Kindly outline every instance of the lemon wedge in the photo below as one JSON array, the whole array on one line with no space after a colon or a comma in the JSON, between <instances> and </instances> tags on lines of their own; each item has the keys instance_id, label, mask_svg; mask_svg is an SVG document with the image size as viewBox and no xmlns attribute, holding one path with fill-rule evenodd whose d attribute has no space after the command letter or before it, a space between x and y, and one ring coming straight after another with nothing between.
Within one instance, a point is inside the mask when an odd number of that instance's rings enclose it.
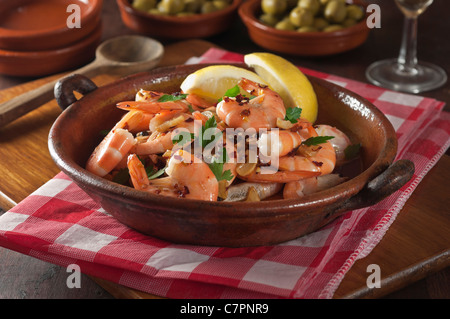
<instances>
[{"instance_id":1,"label":"lemon wedge","mask_svg":"<svg viewBox=\"0 0 450 319\"><path fill-rule=\"evenodd\" d=\"M203 98L217 101L218 99L222 98L227 90L237 85L241 78L246 78L257 83L268 84L262 78L255 73L246 69L230 65L213 65L198 70L188 75L182 83L180 87L184 94L196 94Z\"/></svg>"},{"instance_id":2,"label":"lemon wedge","mask_svg":"<svg viewBox=\"0 0 450 319\"><path fill-rule=\"evenodd\" d=\"M281 57L270 53L257 52L245 55L244 60L247 65L255 70L258 75L269 84L270 88L278 93L282 98L286 108L293 107L298 107L302 108L301 117L306 119L312 123L317 119L318 107L317 97L311 83L308 79L295 65Z\"/></svg>"}]
</instances>

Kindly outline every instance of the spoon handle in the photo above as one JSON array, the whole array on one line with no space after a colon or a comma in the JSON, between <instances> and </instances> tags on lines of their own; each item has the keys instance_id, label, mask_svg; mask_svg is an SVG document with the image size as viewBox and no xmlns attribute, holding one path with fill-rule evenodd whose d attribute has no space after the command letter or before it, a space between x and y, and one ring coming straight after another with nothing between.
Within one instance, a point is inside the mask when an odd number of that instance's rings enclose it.
<instances>
[{"instance_id":1,"label":"spoon handle","mask_svg":"<svg viewBox=\"0 0 450 319\"><path fill-rule=\"evenodd\" d=\"M53 88L57 80L47 83L36 89L29 91L18 96L1 104L0 107L0 127L3 127L9 123L22 116L53 99Z\"/></svg>"},{"instance_id":2,"label":"spoon handle","mask_svg":"<svg viewBox=\"0 0 450 319\"><path fill-rule=\"evenodd\" d=\"M59 79L47 83L35 89L22 94L5 102L0 105L0 128L44 104L50 101L54 98L54 87ZM73 72L75 73L82 74L89 76L93 74L98 68L103 66L95 61Z\"/></svg>"}]
</instances>

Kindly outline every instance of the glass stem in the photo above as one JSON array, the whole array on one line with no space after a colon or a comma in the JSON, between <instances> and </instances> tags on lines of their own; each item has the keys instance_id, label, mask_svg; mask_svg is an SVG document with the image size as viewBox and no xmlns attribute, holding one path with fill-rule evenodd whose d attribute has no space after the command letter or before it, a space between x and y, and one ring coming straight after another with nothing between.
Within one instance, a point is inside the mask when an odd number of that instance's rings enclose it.
<instances>
[{"instance_id":1,"label":"glass stem","mask_svg":"<svg viewBox=\"0 0 450 319\"><path fill-rule=\"evenodd\" d=\"M417 17L405 17L404 24L402 39L398 61L401 71L405 73L415 74L417 71L416 67L417 65Z\"/></svg>"}]
</instances>

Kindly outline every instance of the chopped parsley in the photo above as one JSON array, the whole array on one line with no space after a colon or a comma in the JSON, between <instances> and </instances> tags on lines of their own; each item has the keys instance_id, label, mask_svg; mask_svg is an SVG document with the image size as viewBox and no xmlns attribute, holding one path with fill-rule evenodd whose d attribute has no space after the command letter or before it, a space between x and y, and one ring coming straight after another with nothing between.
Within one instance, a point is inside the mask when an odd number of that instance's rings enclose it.
<instances>
[{"instance_id":1,"label":"chopped parsley","mask_svg":"<svg viewBox=\"0 0 450 319\"><path fill-rule=\"evenodd\" d=\"M190 133L190 140L194 140L195 143L201 141L201 146L204 148L215 141L222 135L222 132L218 132L209 138L205 138L205 133L208 129L212 129L217 128L217 124L216 120L214 116L210 117L202 127L199 133L198 137L191 133ZM211 163L208 164L211 170L214 174L218 182L224 179L230 181L233 177L231 170L222 171L224 164L227 160L227 155L226 150L227 149L223 148L223 153L220 160L215 159L217 158L212 158ZM181 142L186 134L186 132L181 132L172 138L172 140L175 144Z\"/></svg>"},{"instance_id":2,"label":"chopped parsley","mask_svg":"<svg viewBox=\"0 0 450 319\"><path fill-rule=\"evenodd\" d=\"M286 111L285 119L283 119L289 121L293 124L297 122L300 117L302 110L301 108L297 107L290 107L292 108L287 108Z\"/></svg>"},{"instance_id":3,"label":"chopped parsley","mask_svg":"<svg viewBox=\"0 0 450 319\"><path fill-rule=\"evenodd\" d=\"M226 162L228 157L227 156L226 150L227 149L223 148L223 153L222 160L218 161L217 162L215 158L212 159L211 163L208 164L211 170L215 176L217 180L218 181L225 180L230 181L233 177L231 170L229 170L223 171L223 167L225 162Z\"/></svg>"},{"instance_id":4,"label":"chopped parsley","mask_svg":"<svg viewBox=\"0 0 450 319\"><path fill-rule=\"evenodd\" d=\"M307 146L312 146L322 144L329 140L334 138L334 136L317 136L313 137L310 137L301 143Z\"/></svg>"},{"instance_id":5,"label":"chopped parsley","mask_svg":"<svg viewBox=\"0 0 450 319\"><path fill-rule=\"evenodd\" d=\"M356 143L358 144L353 144L346 147L344 151L345 158L346 160L350 160L355 158L358 156L360 151L361 145L360 143Z\"/></svg>"},{"instance_id":6,"label":"chopped parsley","mask_svg":"<svg viewBox=\"0 0 450 319\"><path fill-rule=\"evenodd\" d=\"M158 102L166 102L177 101L185 99L187 96L187 94L173 93L175 94L165 94L161 96L158 100Z\"/></svg>"}]
</instances>

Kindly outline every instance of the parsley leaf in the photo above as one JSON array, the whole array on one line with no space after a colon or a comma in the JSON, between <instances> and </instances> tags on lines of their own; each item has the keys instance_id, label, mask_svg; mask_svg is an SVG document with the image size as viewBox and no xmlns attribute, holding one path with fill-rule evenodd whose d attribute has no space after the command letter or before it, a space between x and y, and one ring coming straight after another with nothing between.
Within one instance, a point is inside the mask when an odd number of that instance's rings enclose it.
<instances>
[{"instance_id":1,"label":"parsley leaf","mask_svg":"<svg viewBox=\"0 0 450 319\"><path fill-rule=\"evenodd\" d=\"M153 167L151 171L150 171L146 169L148 178L150 180L154 179L164 174L165 172L166 167L163 168L155 172L154 171Z\"/></svg>"},{"instance_id":2,"label":"parsley leaf","mask_svg":"<svg viewBox=\"0 0 450 319\"><path fill-rule=\"evenodd\" d=\"M187 138L186 135L189 134L190 140L185 141L184 141L183 145L187 144L189 141L193 139L194 139L194 133L190 133L183 131L179 133L172 137L172 140L173 144L176 144L184 140L184 138Z\"/></svg>"},{"instance_id":3,"label":"parsley leaf","mask_svg":"<svg viewBox=\"0 0 450 319\"><path fill-rule=\"evenodd\" d=\"M301 108L297 107L286 108L286 115L284 120L287 120L294 124L294 123L298 122L297 121L300 117L302 110Z\"/></svg>"},{"instance_id":4,"label":"parsley leaf","mask_svg":"<svg viewBox=\"0 0 450 319\"><path fill-rule=\"evenodd\" d=\"M318 145L326 142L326 141L334 138L334 136L316 136L314 137L310 137L301 143L305 145L308 146Z\"/></svg>"},{"instance_id":5,"label":"parsley leaf","mask_svg":"<svg viewBox=\"0 0 450 319\"><path fill-rule=\"evenodd\" d=\"M228 157L225 148L223 148L223 152L222 159L218 161L214 158L212 159L211 163L208 164L211 170L215 176L217 180L218 181L225 180L230 181L233 177L231 170L229 170L223 171L223 167Z\"/></svg>"},{"instance_id":6,"label":"parsley leaf","mask_svg":"<svg viewBox=\"0 0 450 319\"><path fill-rule=\"evenodd\" d=\"M344 151L345 157L345 159L350 160L355 158L358 156L361 146L360 142L356 144L353 144L346 147Z\"/></svg>"},{"instance_id":7,"label":"parsley leaf","mask_svg":"<svg viewBox=\"0 0 450 319\"><path fill-rule=\"evenodd\" d=\"M240 89L238 85L235 85L235 86L229 89L225 92L223 96L230 97L235 97L240 94ZM223 99L223 97L218 99L218 102L221 102Z\"/></svg>"},{"instance_id":8,"label":"parsley leaf","mask_svg":"<svg viewBox=\"0 0 450 319\"><path fill-rule=\"evenodd\" d=\"M125 168L120 169L114 176L112 180L114 182L122 185L126 185L128 182L130 177L128 168L125 167Z\"/></svg>"},{"instance_id":9,"label":"parsley leaf","mask_svg":"<svg viewBox=\"0 0 450 319\"><path fill-rule=\"evenodd\" d=\"M161 96L158 100L158 102L165 102L176 101L184 99L187 97L187 94L183 94L175 93L173 94L165 94Z\"/></svg>"},{"instance_id":10,"label":"parsley leaf","mask_svg":"<svg viewBox=\"0 0 450 319\"><path fill-rule=\"evenodd\" d=\"M217 123L215 117L213 116L207 120L205 124L205 125L202 126L201 131L201 136L202 146L203 148L207 146L209 144L215 141L215 140L221 136L221 132L218 132L210 138L207 139L203 136L205 136L205 132L209 129L213 129L217 127Z\"/></svg>"},{"instance_id":11,"label":"parsley leaf","mask_svg":"<svg viewBox=\"0 0 450 319\"><path fill-rule=\"evenodd\" d=\"M238 85L235 85L235 86L229 89L225 92L224 96L231 97L235 97L240 94L240 89Z\"/></svg>"}]
</instances>

